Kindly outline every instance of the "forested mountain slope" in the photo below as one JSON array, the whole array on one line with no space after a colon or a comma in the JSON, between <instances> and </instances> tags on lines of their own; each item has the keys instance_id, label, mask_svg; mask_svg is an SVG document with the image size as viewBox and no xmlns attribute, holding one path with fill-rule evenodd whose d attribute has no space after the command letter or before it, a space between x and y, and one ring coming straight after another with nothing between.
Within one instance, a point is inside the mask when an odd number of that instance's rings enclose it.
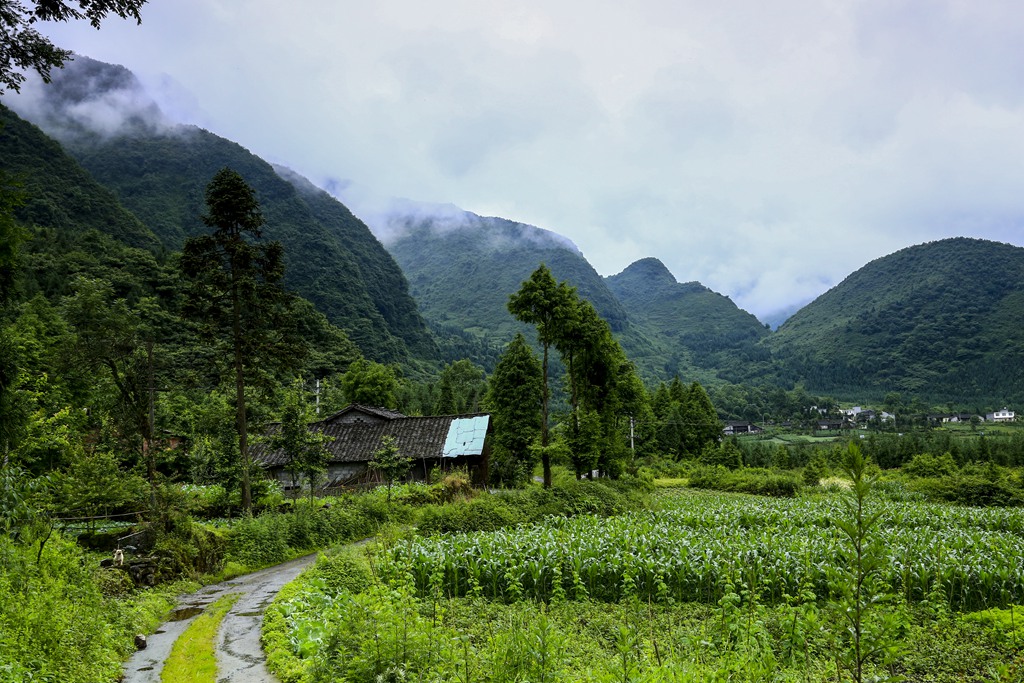
<instances>
[{"instance_id":1,"label":"forested mountain slope","mask_svg":"<svg viewBox=\"0 0 1024 683\"><path fill-rule=\"evenodd\" d=\"M618 333L626 327L626 313L593 268L571 242L549 231L504 219L482 217L450 207L437 207L437 213L422 212L391 216L381 231L396 236L385 244L406 274L412 292L427 318L505 340L510 339L519 326L506 309L508 299L541 263L546 263L558 280L567 280L587 299Z\"/></svg>"},{"instance_id":2,"label":"forested mountain slope","mask_svg":"<svg viewBox=\"0 0 1024 683\"><path fill-rule=\"evenodd\" d=\"M369 358L382 361L403 361L413 358L433 360L437 351L396 263L363 223L329 195L295 179L292 173L287 181L269 164L237 144L193 126L172 126L162 119L131 74L123 69L80 57L54 77L54 83L45 89L44 105L30 110L44 129L61 140L67 150L102 184L111 189L122 203L151 228L165 248L177 251L185 238L206 230L199 217L204 208L204 189L215 173L225 166L234 169L254 188L266 219L265 237L281 241L285 248L286 285L308 299L335 324L341 327ZM125 103L116 126L103 129L83 113L112 100Z\"/></svg>"},{"instance_id":3,"label":"forested mountain slope","mask_svg":"<svg viewBox=\"0 0 1024 683\"><path fill-rule=\"evenodd\" d=\"M15 211L16 218L23 223L43 226L66 233L79 233L98 228L115 238L131 246L154 250L160 247L159 239L135 216L121 205L111 191L101 185L65 152L61 145L0 103L0 168L9 173L21 191L24 201Z\"/></svg>"},{"instance_id":4,"label":"forested mountain slope","mask_svg":"<svg viewBox=\"0 0 1024 683\"><path fill-rule=\"evenodd\" d=\"M652 257L635 262L620 273L604 280L629 314L630 321L644 332L647 338L655 339L672 354L664 367L676 366L683 376L688 366L707 373L716 373L722 379L735 379L736 372L749 373L753 363L768 368L770 354L757 343L771 332L752 315L740 309L727 297L711 290L697 282L679 283L661 261Z\"/></svg>"},{"instance_id":5,"label":"forested mountain slope","mask_svg":"<svg viewBox=\"0 0 1024 683\"><path fill-rule=\"evenodd\" d=\"M804 381L808 389L842 395L878 395L892 390L945 401L984 400L994 404L1024 400L1024 249L1012 245L959 237L910 247L869 263L791 317L764 344L775 353L782 381Z\"/></svg>"}]
</instances>

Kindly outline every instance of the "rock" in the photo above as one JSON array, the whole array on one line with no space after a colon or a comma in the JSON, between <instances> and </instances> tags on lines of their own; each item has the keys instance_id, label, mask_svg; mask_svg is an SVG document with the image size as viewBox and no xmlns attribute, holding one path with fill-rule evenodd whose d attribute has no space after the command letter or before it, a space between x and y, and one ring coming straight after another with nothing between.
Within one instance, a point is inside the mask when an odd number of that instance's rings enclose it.
<instances>
[{"instance_id":1,"label":"rock","mask_svg":"<svg viewBox=\"0 0 1024 683\"><path fill-rule=\"evenodd\" d=\"M137 650L141 650L146 649L147 645L147 639L145 635L141 634L136 634L134 640L135 646Z\"/></svg>"}]
</instances>

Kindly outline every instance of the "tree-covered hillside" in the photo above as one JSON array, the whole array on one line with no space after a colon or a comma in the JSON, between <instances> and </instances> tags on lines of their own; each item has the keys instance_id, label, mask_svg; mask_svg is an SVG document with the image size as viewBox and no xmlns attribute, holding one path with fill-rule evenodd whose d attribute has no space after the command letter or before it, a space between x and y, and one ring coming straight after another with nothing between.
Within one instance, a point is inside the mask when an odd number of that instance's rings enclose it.
<instances>
[{"instance_id":1,"label":"tree-covered hillside","mask_svg":"<svg viewBox=\"0 0 1024 683\"><path fill-rule=\"evenodd\" d=\"M437 351L409 293L401 271L365 225L334 199L287 174L286 180L270 165L241 146L193 126L172 126L163 121L128 71L80 57L54 78L54 83L45 90L44 107L31 111L48 132L59 137L72 156L154 232L166 249L179 250L185 238L202 232L203 189L215 173L226 166L238 171L255 190L267 220L266 235L285 245L287 285L308 299L334 323L342 327L367 356L386 362L436 358ZM112 92L124 95L118 100L134 103L121 113L120 127L98 131L94 121L81 113L108 100Z\"/></svg>"},{"instance_id":2,"label":"tree-covered hillside","mask_svg":"<svg viewBox=\"0 0 1024 683\"><path fill-rule=\"evenodd\" d=\"M662 363L667 372L713 378L733 380L750 372L751 366L768 367L771 355L757 343L771 332L753 316L740 309L726 296L716 293L697 282L679 283L657 258L646 258L632 264L619 274L606 278L608 286L628 312L631 323L641 329L647 338L656 339L669 358Z\"/></svg>"},{"instance_id":3,"label":"tree-covered hillside","mask_svg":"<svg viewBox=\"0 0 1024 683\"><path fill-rule=\"evenodd\" d=\"M59 144L0 103L0 148L3 152L2 167L20 184L24 199L22 205L16 209L15 217L24 223L40 225L70 233L81 233L98 227L111 236L131 246L152 249L159 247L159 240L139 219L120 205L116 197L73 161Z\"/></svg>"},{"instance_id":4,"label":"tree-covered hillside","mask_svg":"<svg viewBox=\"0 0 1024 683\"><path fill-rule=\"evenodd\" d=\"M879 396L890 391L955 403L981 399L992 404L1024 401L1024 249L1005 244L969 238L953 238L907 248L867 264L793 316L764 342L779 360L780 380L805 382L809 390L852 396Z\"/></svg>"},{"instance_id":5,"label":"tree-covered hillside","mask_svg":"<svg viewBox=\"0 0 1024 683\"><path fill-rule=\"evenodd\" d=\"M412 293L427 318L438 323L467 330L480 337L503 343L525 328L507 312L508 299L541 263L545 263L558 280L565 280L578 289L580 296L590 301L615 332L623 332L628 326L626 312L594 269L571 243L555 234L535 227L498 218L484 218L468 212L454 211L436 215L423 214L392 217L384 230L397 236L386 245L407 276Z\"/></svg>"}]
</instances>

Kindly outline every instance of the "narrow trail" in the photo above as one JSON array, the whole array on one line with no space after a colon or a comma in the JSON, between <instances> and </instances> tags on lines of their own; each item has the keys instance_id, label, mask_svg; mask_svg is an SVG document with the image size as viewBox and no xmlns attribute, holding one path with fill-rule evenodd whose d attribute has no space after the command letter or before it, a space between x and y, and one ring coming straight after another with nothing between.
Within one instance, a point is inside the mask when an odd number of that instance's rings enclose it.
<instances>
[{"instance_id":1,"label":"narrow trail","mask_svg":"<svg viewBox=\"0 0 1024 683\"><path fill-rule=\"evenodd\" d=\"M315 561L316 553L217 584L208 585L196 592L179 597L178 607L167 622L148 638L147 649L136 652L124 666L123 683L159 683L162 669L174 642L206 605L229 593L241 594L222 622L215 646L218 671L217 683L277 683L277 679L269 673L265 665L265 656L259 643L263 612L279 590Z\"/></svg>"}]
</instances>

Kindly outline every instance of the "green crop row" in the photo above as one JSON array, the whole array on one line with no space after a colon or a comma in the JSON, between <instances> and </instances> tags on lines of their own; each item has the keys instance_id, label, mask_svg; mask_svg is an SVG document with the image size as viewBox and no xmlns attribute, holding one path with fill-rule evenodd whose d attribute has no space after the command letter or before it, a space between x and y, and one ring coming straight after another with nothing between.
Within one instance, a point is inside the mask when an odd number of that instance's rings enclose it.
<instances>
[{"instance_id":1,"label":"green crop row","mask_svg":"<svg viewBox=\"0 0 1024 683\"><path fill-rule=\"evenodd\" d=\"M409 539L391 550L382 570L392 576L407 575L421 594L437 593L450 596L476 595L509 602L521 600L584 599L616 601L635 597L647 602L718 602L727 584L740 582L768 603L778 603L807 586L824 600L836 596L842 580L841 539L834 522L847 513L839 497L785 501L711 496L685 498L661 511L630 514L612 518L553 518L541 523L493 532ZM891 589L913 602L941 592L953 608L967 611L1024 602L1024 513L1018 510L955 508L925 504L877 503L882 520L877 532L881 544L880 573Z\"/></svg>"}]
</instances>

